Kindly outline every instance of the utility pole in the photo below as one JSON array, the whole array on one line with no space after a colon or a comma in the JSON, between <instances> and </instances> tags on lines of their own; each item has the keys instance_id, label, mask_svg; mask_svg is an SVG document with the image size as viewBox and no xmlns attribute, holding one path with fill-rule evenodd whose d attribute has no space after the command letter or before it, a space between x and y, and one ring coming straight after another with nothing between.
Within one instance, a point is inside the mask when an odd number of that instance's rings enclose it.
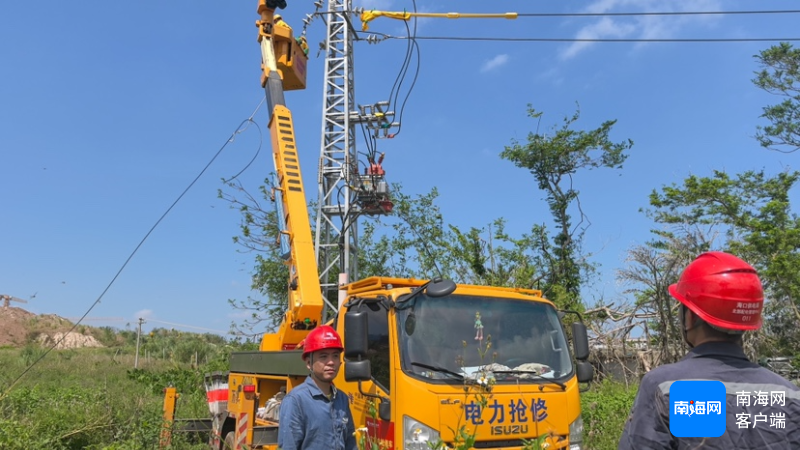
<instances>
[{"instance_id":1,"label":"utility pole","mask_svg":"<svg viewBox=\"0 0 800 450\"><path fill-rule=\"evenodd\" d=\"M3 309L6 310L9 308L11 300L12 301L13 301L21 303L28 303L27 301L19 298L8 295L0 295L0 300L4 301L4 305Z\"/></svg>"},{"instance_id":2,"label":"utility pole","mask_svg":"<svg viewBox=\"0 0 800 450\"><path fill-rule=\"evenodd\" d=\"M137 338L136 345L136 349L134 367L135 369L138 368L139 349L141 332L142 324L144 323L144 319L139 317L138 322Z\"/></svg>"}]
</instances>

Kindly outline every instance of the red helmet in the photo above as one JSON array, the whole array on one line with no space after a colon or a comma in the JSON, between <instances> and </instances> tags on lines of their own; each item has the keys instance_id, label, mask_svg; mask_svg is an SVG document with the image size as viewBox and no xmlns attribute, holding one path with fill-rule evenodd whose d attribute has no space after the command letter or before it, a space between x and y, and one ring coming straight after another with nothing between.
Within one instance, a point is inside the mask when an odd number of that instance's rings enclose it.
<instances>
[{"instance_id":1,"label":"red helmet","mask_svg":"<svg viewBox=\"0 0 800 450\"><path fill-rule=\"evenodd\" d=\"M762 323L763 289L755 269L740 258L724 252L708 252L700 255L686 267L677 284L669 285L669 291L671 295L709 324L724 329L742 331L759 329Z\"/></svg>"},{"instance_id":2,"label":"red helmet","mask_svg":"<svg viewBox=\"0 0 800 450\"><path fill-rule=\"evenodd\" d=\"M312 330L301 343L303 350L303 357L310 353L325 349L334 349L343 350L343 345L339 334L331 327L327 325L321 325Z\"/></svg>"}]
</instances>

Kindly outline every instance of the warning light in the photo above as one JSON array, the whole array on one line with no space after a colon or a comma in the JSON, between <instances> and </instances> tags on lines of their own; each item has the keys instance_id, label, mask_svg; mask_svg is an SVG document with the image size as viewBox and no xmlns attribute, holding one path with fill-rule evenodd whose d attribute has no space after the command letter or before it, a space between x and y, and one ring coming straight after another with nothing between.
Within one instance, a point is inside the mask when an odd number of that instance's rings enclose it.
<instances>
[{"instance_id":1,"label":"warning light","mask_svg":"<svg viewBox=\"0 0 800 450\"><path fill-rule=\"evenodd\" d=\"M246 393L254 393L255 391L255 385L244 385L243 388L243 392Z\"/></svg>"}]
</instances>

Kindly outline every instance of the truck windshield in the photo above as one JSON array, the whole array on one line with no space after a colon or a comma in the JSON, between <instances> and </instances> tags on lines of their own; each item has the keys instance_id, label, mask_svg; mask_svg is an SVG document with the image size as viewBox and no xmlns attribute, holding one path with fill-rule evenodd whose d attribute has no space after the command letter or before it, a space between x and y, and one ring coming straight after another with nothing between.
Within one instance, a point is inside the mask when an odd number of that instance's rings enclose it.
<instances>
[{"instance_id":1,"label":"truck windshield","mask_svg":"<svg viewBox=\"0 0 800 450\"><path fill-rule=\"evenodd\" d=\"M556 310L547 303L491 297L451 295L443 298L430 298L421 294L411 307L397 311L402 366L404 371L431 379L455 381L476 376L478 372L491 372L498 383L525 380L558 379L572 373L572 364L566 340ZM456 373L463 377L453 377Z\"/></svg>"}]
</instances>

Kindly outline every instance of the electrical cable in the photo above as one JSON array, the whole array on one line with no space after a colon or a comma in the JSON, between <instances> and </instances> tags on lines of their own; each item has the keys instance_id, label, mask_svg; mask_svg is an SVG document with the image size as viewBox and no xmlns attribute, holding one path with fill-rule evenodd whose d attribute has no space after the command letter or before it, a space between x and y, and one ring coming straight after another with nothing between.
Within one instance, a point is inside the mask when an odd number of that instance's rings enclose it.
<instances>
[{"instance_id":1,"label":"electrical cable","mask_svg":"<svg viewBox=\"0 0 800 450\"><path fill-rule=\"evenodd\" d=\"M409 40L406 50L405 56L399 72L391 89L387 100L390 102L389 106L390 110L396 106L396 96L395 89L397 89L397 94L399 94L400 87L402 86L402 81L407 71L407 66L410 61L411 52L413 51L411 41ZM406 28L407 34L410 38L410 30L407 22L403 21ZM395 100L391 99L394 95ZM414 20L416 26L416 17Z\"/></svg>"},{"instance_id":2,"label":"electrical cable","mask_svg":"<svg viewBox=\"0 0 800 450\"><path fill-rule=\"evenodd\" d=\"M398 129L394 134L395 138L401 132L402 126L402 119L404 110L409 97L418 79L421 68L421 56L419 46L415 37L412 41L417 50L417 66L415 72L414 77L405 98L404 99L399 113L398 122Z\"/></svg>"},{"instance_id":3,"label":"electrical cable","mask_svg":"<svg viewBox=\"0 0 800 450\"><path fill-rule=\"evenodd\" d=\"M179 195L151 227L129 255L122 265L98 297L80 318L59 340L50 346L35 360L18 375L8 386L0 396L0 400L4 399L21 379L65 339L69 334L73 332L97 305L112 286L134 256L156 228L200 178L234 138L238 134L248 128L242 126L251 121L263 102L263 98L262 101L248 118L242 121L237 127L231 135L199 173Z\"/></svg>"},{"instance_id":4,"label":"electrical cable","mask_svg":"<svg viewBox=\"0 0 800 450\"><path fill-rule=\"evenodd\" d=\"M366 128L363 122L359 124L362 132L363 137L368 150L366 154L359 152L359 153L363 154L368 158L374 158L376 151L376 146L373 147L373 142L370 138L369 134L367 133Z\"/></svg>"},{"instance_id":5,"label":"electrical cable","mask_svg":"<svg viewBox=\"0 0 800 450\"><path fill-rule=\"evenodd\" d=\"M358 219L363 213L362 211L358 211L352 212L353 206L351 206L348 210L346 214L343 215L342 222L343 227L339 235L338 243L339 251L340 264L343 264L345 259L344 256L344 245L346 232L347 232L352 224L356 223Z\"/></svg>"},{"instance_id":6,"label":"electrical cable","mask_svg":"<svg viewBox=\"0 0 800 450\"><path fill-rule=\"evenodd\" d=\"M256 151L252 159L246 164L244 168L240 170L237 174L227 179L223 179L223 183L227 184L237 178L248 169L257 158L262 148L263 142L263 134L261 129L259 125L254 121L249 119L248 122L254 124L258 130L259 134L259 143ZM247 126L242 131L242 132L246 130Z\"/></svg>"},{"instance_id":7,"label":"electrical cable","mask_svg":"<svg viewBox=\"0 0 800 450\"><path fill-rule=\"evenodd\" d=\"M786 38L607 38L523 38L501 37L477 37L455 36L418 36L413 39L420 40L468 41L520 42L577 42L600 43L712 43L749 42L800 41L800 37ZM369 31L359 33L369 33L382 36L385 39L405 40L410 38L402 36L395 36L383 33Z\"/></svg>"},{"instance_id":8,"label":"electrical cable","mask_svg":"<svg viewBox=\"0 0 800 450\"><path fill-rule=\"evenodd\" d=\"M397 100L408 70L413 52L413 41L411 38L410 40L411 34L407 21L404 24L406 28L407 38L409 38L406 53L400 70L388 98L390 103L389 106L390 109L396 109L397 105Z\"/></svg>"},{"instance_id":9,"label":"electrical cable","mask_svg":"<svg viewBox=\"0 0 800 450\"><path fill-rule=\"evenodd\" d=\"M674 12L603 12L569 13L518 13L517 17L592 17L615 16L673 16L696 15L745 15L768 14L785 14L800 13L800 10L752 10L748 11L696 11Z\"/></svg>"},{"instance_id":10,"label":"electrical cable","mask_svg":"<svg viewBox=\"0 0 800 450\"><path fill-rule=\"evenodd\" d=\"M779 14L793 14L800 13L800 10L734 10L732 11L663 11L621 12L594 12L572 13L515 13L517 17L532 17L537 18L560 17L625 17L648 16L689 16L712 15L756 15ZM357 14L362 12L359 10L350 12ZM321 15L327 13L318 13L314 15Z\"/></svg>"},{"instance_id":11,"label":"electrical cable","mask_svg":"<svg viewBox=\"0 0 800 450\"><path fill-rule=\"evenodd\" d=\"M377 155L377 138L373 135L370 136L370 141L372 142L372 146L373 150L372 154L373 160Z\"/></svg>"},{"instance_id":12,"label":"electrical cable","mask_svg":"<svg viewBox=\"0 0 800 450\"><path fill-rule=\"evenodd\" d=\"M254 124L259 132L259 143L256 151L252 159L238 173L231 177L223 180L223 183L227 184L240 176L243 172L247 170L257 158L262 148L263 142L263 133L260 126L252 118L264 103L265 99L264 97L256 108L256 109L246 121L248 124L247 126L239 129L237 133L242 133L246 131L250 124ZM235 136L232 136L228 142L233 142Z\"/></svg>"},{"instance_id":13,"label":"electrical cable","mask_svg":"<svg viewBox=\"0 0 800 450\"><path fill-rule=\"evenodd\" d=\"M417 18L414 16L413 31L409 27L408 22L404 21L406 28L407 37L409 41L405 58L400 73L395 81L395 85L399 82L396 93L394 90L396 86L393 86L389 97L390 103L397 110L397 103L400 93L400 88L405 80L415 49L416 51L417 63L413 80L405 96L397 117L398 129L391 137L396 137L400 132L402 128L402 119L404 108L419 77L421 61L420 50L419 46L415 39L417 32ZM417 12L416 0L412 0L413 8L414 12ZM394 99L392 100L392 94L394 94Z\"/></svg>"}]
</instances>

